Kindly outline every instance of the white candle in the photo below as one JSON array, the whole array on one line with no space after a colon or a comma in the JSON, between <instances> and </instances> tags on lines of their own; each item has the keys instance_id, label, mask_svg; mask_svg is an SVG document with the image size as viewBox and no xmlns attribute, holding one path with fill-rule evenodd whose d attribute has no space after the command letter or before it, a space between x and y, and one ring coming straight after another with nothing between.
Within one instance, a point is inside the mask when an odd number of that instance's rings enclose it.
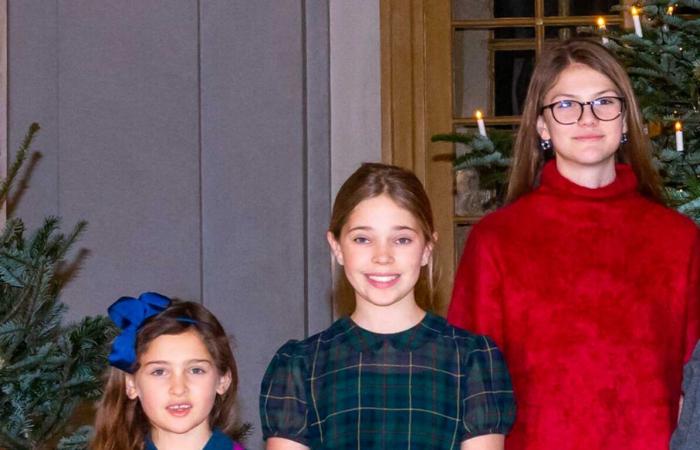
<instances>
[{"instance_id":1,"label":"white candle","mask_svg":"<svg viewBox=\"0 0 700 450\"><path fill-rule=\"evenodd\" d=\"M675 130L676 150L679 152L683 152L684 150L683 133L682 129L682 125L680 121L675 122Z\"/></svg>"},{"instance_id":2,"label":"white candle","mask_svg":"<svg viewBox=\"0 0 700 450\"><path fill-rule=\"evenodd\" d=\"M639 14L639 10L634 6L632 6L630 11L631 11L633 21L634 25L635 33L639 38L643 37L642 29Z\"/></svg>"},{"instance_id":3,"label":"white candle","mask_svg":"<svg viewBox=\"0 0 700 450\"><path fill-rule=\"evenodd\" d=\"M485 125L482 114L480 110L476 110L475 114L477 121L478 130L480 135L486 137L487 135Z\"/></svg>"},{"instance_id":4,"label":"white candle","mask_svg":"<svg viewBox=\"0 0 700 450\"><path fill-rule=\"evenodd\" d=\"M605 34L607 30L606 29L605 19L602 17L597 17L598 33L602 35L601 40L603 45L607 45L609 41Z\"/></svg>"}]
</instances>

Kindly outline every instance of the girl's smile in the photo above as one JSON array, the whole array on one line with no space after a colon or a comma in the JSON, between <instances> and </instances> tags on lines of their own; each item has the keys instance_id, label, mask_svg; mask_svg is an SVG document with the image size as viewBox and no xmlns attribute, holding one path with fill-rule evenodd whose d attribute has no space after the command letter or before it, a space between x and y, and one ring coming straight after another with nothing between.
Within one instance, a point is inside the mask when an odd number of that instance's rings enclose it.
<instances>
[{"instance_id":1,"label":"girl's smile","mask_svg":"<svg viewBox=\"0 0 700 450\"><path fill-rule=\"evenodd\" d=\"M400 275L398 274L390 274L386 275L378 274L364 274L368 279L370 284L378 289L389 288L395 285L399 281Z\"/></svg>"}]
</instances>

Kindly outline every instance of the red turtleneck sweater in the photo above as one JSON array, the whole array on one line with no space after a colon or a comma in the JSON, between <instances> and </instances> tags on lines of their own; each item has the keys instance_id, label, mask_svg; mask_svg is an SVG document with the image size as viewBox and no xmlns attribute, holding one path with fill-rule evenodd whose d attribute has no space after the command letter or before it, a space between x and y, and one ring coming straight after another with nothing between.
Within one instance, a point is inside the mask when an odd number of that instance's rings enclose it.
<instances>
[{"instance_id":1,"label":"red turtleneck sweater","mask_svg":"<svg viewBox=\"0 0 700 450\"><path fill-rule=\"evenodd\" d=\"M627 165L617 165L615 182L595 190L576 185L559 174L553 161L544 166L539 188L484 218L471 230L457 274L448 320L457 326L492 336L503 350L512 376L518 408L515 426L506 443L506 450L622 449L627 450L667 449L676 422L684 359L688 358L700 334L700 236L698 228L690 219L642 197L637 191L637 178Z\"/></svg>"}]
</instances>

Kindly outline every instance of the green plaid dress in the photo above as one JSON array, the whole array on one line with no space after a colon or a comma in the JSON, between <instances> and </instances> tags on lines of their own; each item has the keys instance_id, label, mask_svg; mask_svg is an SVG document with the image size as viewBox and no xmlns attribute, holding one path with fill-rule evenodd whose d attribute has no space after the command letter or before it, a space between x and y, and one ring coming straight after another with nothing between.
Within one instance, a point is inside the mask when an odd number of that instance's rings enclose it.
<instances>
[{"instance_id":1,"label":"green plaid dress","mask_svg":"<svg viewBox=\"0 0 700 450\"><path fill-rule=\"evenodd\" d=\"M301 341L290 341L277 351L266 372L261 386L260 411L264 438L281 437L301 443L313 449L458 449L462 441L480 435L494 433L506 434L512 426L515 416L515 406L510 377L501 353L491 340L451 326L441 317L428 313L418 325L397 334L376 334L360 328L349 318L341 318L325 331Z\"/></svg>"}]
</instances>

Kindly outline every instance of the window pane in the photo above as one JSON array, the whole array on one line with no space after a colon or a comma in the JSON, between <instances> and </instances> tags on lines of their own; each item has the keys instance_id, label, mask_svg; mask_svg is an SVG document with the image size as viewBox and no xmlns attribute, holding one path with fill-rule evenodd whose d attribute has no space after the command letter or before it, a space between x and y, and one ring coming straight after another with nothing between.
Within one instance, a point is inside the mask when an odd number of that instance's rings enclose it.
<instances>
[{"instance_id":1,"label":"window pane","mask_svg":"<svg viewBox=\"0 0 700 450\"><path fill-rule=\"evenodd\" d=\"M490 83L489 70L489 42L490 30L459 30L454 33L453 68L454 115L458 117L471 117L477 109L481 110L485 115L489 114Z\"/></svg>"},{"instance_id":2,"label":"window pane","mask_svg":"<svg viewBox=\"0 0 700 450\"><path fill-rule=\"evenodd\" d=\"M529 27L525 28L500 28L494 30L494 38L499 39L534 39L535 35L534 28Z\"/></svg>"},{"instance_id":3,"label":"window pane","mask_svg":"<svg viewBox=\"0 0 700 450\"><path fill-rule=\"evenodd\" d=\"M612 6L621 4L619 0L599 0L577 1L569 1L570 7L569 15L580 16L589 15L612 14L611 10Z\"/></svg>"},{"instance_id":4,"label":"window pane","mask_svg":"<svg viewBox=\"0 0 700 450\"><path fill-rule=\"evenodd\" d=\"M507 115L520 114L519 107L525 93L534 61L534 50L502 50L509 47L508 40L497 40L499 50L494 52L490 44L490 36L493 30L457 30L454 35L453 52L453 94L454 102L453 109L455 117L472 117L477 109L486 115Z\"/></svg>"},{"instance_id":5,"label":"window pane","mask_svg":"<svg viewBox=\"0 0 700 450\"><path fill-rule=\"evenodd\" d=\"M494 17L493 12L493 0L452 0L452 12L453 20L480 19L490 19Z\"/></svg>"},{"instance_id":6,"label":"window pane","mask_svg":"<svg viewBox=\"0 0 700 450\"><path fill-rule=\"evenodd\" d=\"M495 52L494 64L495 90L494 88L495 106L495 115L518 115L522 114L522 110L530 78L534 67L535 59L535 52L530 50L521 50L517 51L501 51Z\"/></svg>"}]
</instances>

